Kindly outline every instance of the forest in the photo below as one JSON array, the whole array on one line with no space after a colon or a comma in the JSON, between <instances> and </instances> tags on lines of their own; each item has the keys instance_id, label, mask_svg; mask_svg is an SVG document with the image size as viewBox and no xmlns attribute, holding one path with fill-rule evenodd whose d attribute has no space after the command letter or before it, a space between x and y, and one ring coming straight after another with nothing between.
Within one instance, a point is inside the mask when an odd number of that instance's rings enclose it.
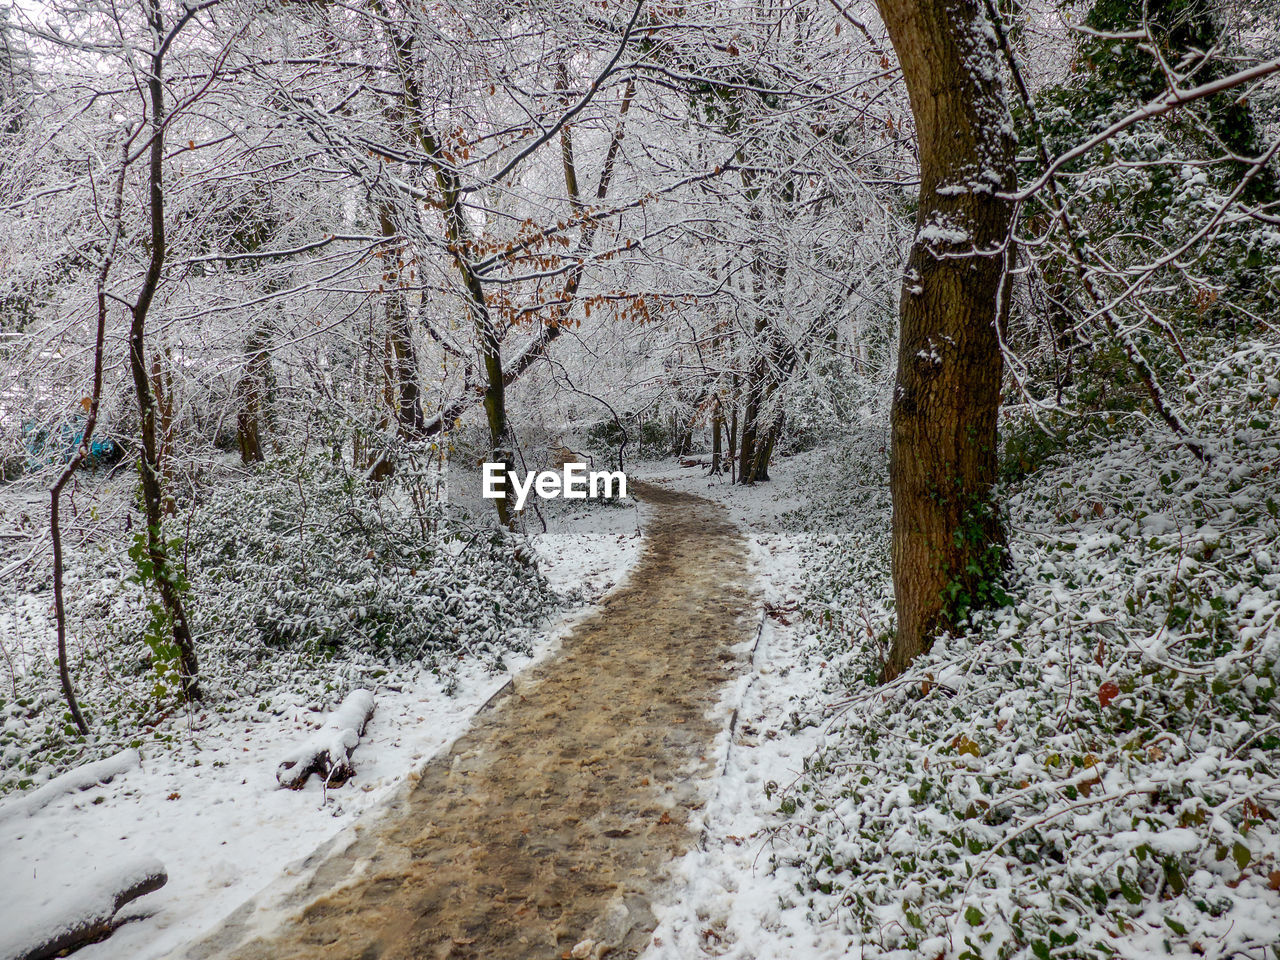
<instances>
[{"instance_id":1,"label":"forest","mask_svg":"<svg viewBox=\"0 0 1280 960\"><path fill-rule=\"evenodd\" d=\"M258 957L1031 960L1175 957L1280 958L1280 1L1239 0L0 0L0 862L0 959Z\"/></svg>"}]
</instances>

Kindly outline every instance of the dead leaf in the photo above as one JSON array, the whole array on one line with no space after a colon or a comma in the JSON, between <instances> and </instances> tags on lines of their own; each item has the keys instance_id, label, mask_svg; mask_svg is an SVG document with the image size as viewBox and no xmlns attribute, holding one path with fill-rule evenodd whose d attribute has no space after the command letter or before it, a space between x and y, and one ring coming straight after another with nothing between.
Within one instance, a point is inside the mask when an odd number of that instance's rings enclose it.
<instances>
[{"instance_id":1,"label":"dead leaf","mask_svg":"<svg viewBox=\"0 0 1280 960\"><path fill-rule=\"evenodd\" d=\"M1112 681L1106 681L1099 687L1097 696L1100 706L1104 709L1108 707L1111 703L1120 693L1120 689L1116 683Z\"/></svg>"}]
</instances>

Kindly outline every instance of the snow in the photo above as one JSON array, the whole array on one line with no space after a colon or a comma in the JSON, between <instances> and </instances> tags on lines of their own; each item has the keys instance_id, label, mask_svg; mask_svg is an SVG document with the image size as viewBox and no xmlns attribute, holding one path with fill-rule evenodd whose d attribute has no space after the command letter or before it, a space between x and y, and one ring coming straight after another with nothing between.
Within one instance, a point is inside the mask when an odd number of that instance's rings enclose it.
<instances>
[{"instance_id":1,"label":"snow","mask_svg":"<svg viewBox=\"0 0 1280 960\"><path fill-rule=\"evenodd\" d=\"M33 877L32 883L9 888L5 898L9 918L0 937L0 960L19 960L33 954L38 948L54 942L64 942L68 937L111 920L116 913L123 894L147 883L164 883L165 870L161 862L149 857L137 857L129 859L81 862L75 875L54 881L48 874Z\"/></svg>"},{"instance_id":2,"label":"snow","mask_svg":"<svg viewBox=\"0 0 1280 960\"><path fill-rule=\"evenodd\" d=\"M717 710L738 723L719 745L723 776L707 787L700 845L680 863L646 960L722 957L1025 957L1050 945L1053 931L1067 955L1091 955L1099 942L1126 959L1172 955L1268 956L1280 940L1274 751L1280 579L1271 572L1276 522L1274 477L1255 466L1275 459L1274 414L1252 387L1273 378L1280 354L1247 345L1239 382L1218 382L1210 407L1185 414L1203 436L1240 415L1241 402L1273 425L1232 439L1205 465L1155 426L1076 450L1009 492L1017 600L959 637L943 637L910 672L886 688L875 683L873 665L891 617L887 556L888 514L876 438L860 439L849 452L807 455L778 463L775 482L744 491L683 471L666 482L723 501L749 532L769 607L752 672ZM835 470L835 480L805 484Z\"/></svg>"},{"instance_id":3,"label":"snow","mask_svg":"<svg viewBox=\"0 0 1280 960\"><path fill-rule=\"evenodd\" d=\"M825 451L780 460L770 468L772 482L750 486L731 485L726 478L707 478L697 469L646 471L644 477L724 504L747 537L765 610L750 670L714 709L725 718L726 731L714 746L722 774L712 786L700 822L701 842L675 866L675 876L664 903L655 911L659 922L644 960L681 960L708 955L732 958L790 958L839 957L847 941L835 932L812 925L801 902L779 902L800 875L787 869L769 871L769 845L778 805L776 791L794 781L824 733L820 727L793 728L789 719L806 692L821 686L821 659L807 656L806 641L794 620L803 585L800 538L781 527L782 517L807 503L797 478L824 467ZM736 710L732 736L726 730Z\"/></svg>"},{"instance_id":4,"label":"snow","mask_svg":"<svg viewBox=\"0 0 1280 960\"><path fill-rule=\"evenodd\" d=\"M1145 684L1198 693L1218 681L1260 699L1275 687L1262 668L1240 679L1237 654L1192 663L1187 648L1216 616L1259 644L1253 658L1275 657L1278 579L1268 572L1274 520L1258 521L1233 485L1273 480L1230 477L1238 464L1227 455L1206 466L1160 437L1119 438L1089 457L1070 458L1010 493L1020 597L960 637L943 637L913 671L886 688L860 678L883 643L889 607L882 438L863 437L863 447L778 458L772 482L745 487L670 462L631 464L632 477L717 500L739 524L749 547L763 610L750 666L710 709L725 729L711 748L719 775L698 784L704 798L688 854L673 865L646 960L801 958L954 956L961 943L1010 944L1056 915L1059 935L1106 939L1121 957L1150 957L1199 935L1241 953L1275 942L1280 914L1267 872L1275 869L1274 779L1258 775L1279 725L1228 714L1196 727L1213 700L1198 699L1189 724L1160 726L1162 702ZM245 732L210 720L172 753L154 753L110 786L58 797L35 816L0 822L0 844L46 882L77 861L113 862L140 852L163 854L171 883L132 909L149 915L85 951L87 957L155 957L194 937L264 885L304 874L297 837L319 844L392 801L405 776L463 731L470 715L508 678L465 665L452 700L427 676L393 675L377 688L378 707L356 756L356 780L326 797L314 781L298 795L273 788L279 751L324 719L301 702ZM530 539L553 586L592 601L619 582L639 551L643 505L577 513L568 505L545 510L549 532ZM1097 878L1115 887L1117 876L1125 897L1109 889L1114 924L1065 906ZM1164 609L1176 584L1198 592L1186 626L1169 625ZM1152 735L1095 743L1123 718ZM570 617L538 639L533 656L547 656ZM1191 893L1158 896L1166 869ZM1104 680L1118 687L1104 704L1097 695ZM508 654L508 674L529 660Z\"/></svg>"},{"instance_id":5,"label":"snow","mask_svg":"<svg viewBox=\"0 0 1280 960\"><path fill-rule=\"evenodd\" d=\"M329 715L321 729L292 751L281 761L277 771L277 782L296 790L311 773L329 771L326 785L334 772L339 771L357 746L375 707L374 693L365 689L350 691L335 711Z\"/></svg>"},{"instance_id":6,"label":"snow","mask_svg":"<svg viewBox=\"0 0 1280 960\"><path fill-rule=\"evenodd\" d=\"M78 960L146 960L167 955L215 925L247 899L281 877L296 874L309 853L391 800L402 783L464 732L473 714L517 673L549 655L589 608L579 605L550 622L534 642L532 655L507 652L504 672L495 673L472 659L458 662L455 689L428 671L387 673L374 688L378 706L353 757L356 776L343 787L328 790L314 777L298 792L280 789L275 776L279 760L325 721L313 703L281 694L258 720L226 719L215 713L194 714L179 723L182 738L169 750L143 748L140 763L114 777L110 783L71 793L61 790L33 815L0 817L0 844L8 877L21 877L16 895L0 897L0 956L17 946L14 937L32 915L32 900L62 903L85 875L99 876L98 868L149 857L163 859L170 880L165 887L123 908L121 916L136 917L105 940L77 951ZM596 511L584 508L559 522L555 533L531 538L542 571L558 590L575 590L589 603L622 581L641 550L635 505Z\"/></svg>"},{"instance_id":7,"label":"snow","mask_svg":"<svg viewBox=\"0 0 1280 960\"><path fill-rule=\"evenodd\" d=\"M135 749L127 749L107 758L85 764L55 778L36 789L9 800L0 806L0 823L15 817L29 816L69 793L86 790L100 784L110 782L114 777L140 766L140 756Z\"/></svg>"},{"instance_id":8,"label":"snow","mask_svg":"<svg viewBox=\"0 0 1280 960\"><path fill-rule=\"evenodd\" d=\"M919 241L928 244L934 243L960 245L970 242L971 236L969 232L961 228L931 223L921 227L918 236Z\"/></svg>"}]
</instances>

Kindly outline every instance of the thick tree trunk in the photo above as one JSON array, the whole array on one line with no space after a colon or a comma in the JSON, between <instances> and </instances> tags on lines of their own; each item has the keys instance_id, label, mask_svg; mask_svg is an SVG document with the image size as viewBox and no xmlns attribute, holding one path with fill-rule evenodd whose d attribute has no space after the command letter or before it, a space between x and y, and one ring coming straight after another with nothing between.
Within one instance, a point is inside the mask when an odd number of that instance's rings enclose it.
<instances>
[{"instance_id":1,"label":"thick tree trunk","mask_svg":"<svg viewBox=\"0 0 1280 960\"><path fill-rule=\"evenodd\" d=\"M768 469L775 446L780 435L783 422L783 415L780 409L771 419L768 427L757 441L755 453L750 469L752 482L764 482L770 479Z\"/></svg>"},{"instance_id":2,"label":"thick tree trunk","mask_svg":"<svg viewBox=\"0 0 1280 960\"><path fill-rule=\"evenodd\" d=\"M918 134L921 180L917 230L902 288L899 359L892 411L891 489L893 497L892 561L898 624L884 679L892 679L929 646L933 635L988 598L1004 556L1002 532L990 495L997 468L997 429L1002 363L997 327L1007 315L1012 203L1003 196L1015 187L1013 128L1005 99L994 30L980 0L877 0L902 66Z\"/></svg>"},{"instance_id":3,"label":"thick tree trunk","mask_svg":"<svg viewBox=\"0 0 1280 960\"><path fill-rule=\"evenodd\" d=\"M752 376L744 403L739 450L737 459L738 469L737 482L748 484L754 480L751 468L755 458L760 396L758 378L761 374L758 369Z\"/></svg>"},{"instance_id":4,"label":"thick tree trunk","mask_svg":"<svg viewBox=\"0 0 1280 960\"><path fill-rule=\"evenodd\" d=\"M237 386L241 408L237 415L237 439L242 461L246 465L264 461L262 432L267 406L271 399L273 378L271 367L270 344L271 326L264 322L251 334L246 342L247 359L245 372Z\"/></svg>"},{"instance_id":5,"label":"thick tree trunk","mask_svg":"<svg viewBox=\"0 0 1280 960\"><path fill-rule=\"evenodd\" d=\"M737 483L738 467L739 461L736 455L738 432L738 405L736 398L731 410L728 435L729 465L730 479L731 483ZM735 375L735 388L737 379Z\"/></svg>"},{"instance_id":6,"label":"thick tree trunk","mask_svg":"<svg viewBox=\"0 0 1280 960\"><path fill-rule=\"evenodd\" d=\"M146 319L158 287L166 256L166 243L163 180L165 109L163 93L161 40L164 29L158 0L149 0L148 14L157 50L152 57L152 71L148 81L152 137L149 156L149 205L151 255L143 285L132 308L129 336L129 361L141 420L141 447L140 474L147 526L145 534L148 554L154 581L170 623L174 642L179 654L179 670L184 696L188 701L199 699L198 664L177 575L167 551L161 528L163 500L157 432L157 404L147 372L145 334Z\"/></svg>"}]
</instances>

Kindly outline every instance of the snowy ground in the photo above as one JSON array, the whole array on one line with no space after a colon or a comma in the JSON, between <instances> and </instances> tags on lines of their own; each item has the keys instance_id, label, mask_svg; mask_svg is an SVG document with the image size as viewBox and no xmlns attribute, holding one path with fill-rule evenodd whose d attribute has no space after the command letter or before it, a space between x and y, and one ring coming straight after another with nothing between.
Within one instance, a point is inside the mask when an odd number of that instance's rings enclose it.
<instances>
[{"instance_id":1,"label":"snowy ground","mask_svg":"<svg viewBox=\"0 0 1280 960\"><path fill-rule=\"evenodd\" d=\"M667 482L722 500L751 533L760 578L770 605L751 674L738 689L734 733L719 744L725 773L708 795L703 844L684 859L646 960L884 957L1030 958L1280 957L1280 764L1279 575L1273 558L1280 508L1276 480L1280 355L1270 346L1247 345L1198 369L1182 410L1200 437L1213 437L1213 456L1202 463L1156 424L1071 438L1072 445L1013 484L1007 498L1013 560L1006 605L973 615L955 637L944 637L890 687L876 680L892 620L887 564L888 526L883 456L870 436L846 452L839 484L809 484L795 537L775 525L790 502L772 499L821 463L798 458L778 464L778 485L728 490L684 470Z\"/></svg>"},{"instance_id":2,"label":"snowy ground","mask_svg":"<svg viewBox=\"0 0 1280 960\"><path fill-rule=\"evenodd\" d=\"M391 675L378 681L376 712L355 755L356 778L326 795L314 777L300 793L277 788L275 768L283 754L325 719L313 704L272 704L279 716L251 724L203 714L180 721L181 739L170 751L144 749L141 765L100 786L66 795L28 816L16 796L0 804L0 842L6 874L0 905L0 957L7 957L27 932L45 927L71 904L87 902L121 867L145 858L159 859L169 875L167 886L124 907L121 916L137 917L107 939L76 954L89 960L158 958L208 928L311 851L391 795L398 784L461 733L476 710L507 682L509 673L494 674L477 665L461 665L455 694L448 697L432 674ZM578 593L589 604L621 580L640 552L640 507L620 507L559 517L556 533L533 537L544 573L559 593ZM585 609L579 607L550 624L534 643L532 657L507 655L508 671L517 671L548 655Z\"/></svg>"},{"instance_id":3,"label":"snowy ground","mask_svg":"<svg viewBox=\"0 0 1280 960\"><path fill-rule=\"evenodd\" d=\"M1095 671L1098 696L1071 699L1072 683L1038 676L1056 667L1043 649L1026 666L1012 665L1004 631L939 645L896 700L856 677L882 636L889 603L884 566L886 500L876 464L867 465L861 510L872 522L823 521L842 487L799 480L832 472L823 451L778 460L774 482L744 489L706 476L705 467L629 464L629 475L723 503L747 538L764 607L752 666L711 710L726 729L714 746L722 775L706 784L699 843L675 868L646 960L734 957L743 960L831 960L863 952L900 957L955 955L960 943L935 932L945 927L983 944L972 956L1040 954L1032 930L996 930L1005 896L1011 885L977 886L970 901L942 886L953 874L923 857L965 856L987 869L1004 831L1040 814L1037 806L1005 828L908 792L934 764L958 791L976 777L1009 778L1024 766L1047 784L1050 815L1111 800L1087 755L1079 772L1058 762L1057 738L1107 735L1110 703L1125 704L1113 664L1137 672L1140 659L1108 635L1112 659L1097 664L1100 630L1091 603L1110 602L1114 618L1146 616L1144 605L1124 606L1125 554L1098 561L1090 547L1132 512L1124 500L1162 502L1165 477L1146 478L1173 455L1122 442L1104 458L1065 461L1033 482L1015 503L1019 551L1063 550L1066 573L1112 578L1103 592L1045 586L1070 609L1053 621L1013 608L1001 615L1026 642L1053 629L1052 648L1087 645L1076 671ZM322 718L300 706L249 731L210 722L173 753L150 757L111 785L63 799L21 822L0 820L0 848L19 851L18 872L32 877L31 891L61 902L91 876L83 866L158 854L169 870L170 885L128 909L151 914L83 954L90 957L155 957L201 931L382 799L413 769L459 734L472 714L507 677L463 672L456 698L418 680L380 693L379 711L357 756L358 779L324 802L316 785L299 795L273 789L278 754ZM1063 827L1062 843L1101 845L1053 862L1054 837L1037 839L1024 868L1048 884L1116 873L1115 852L1147 846L1164 856L1167 877L1183 869L1191 890L1212 890L1211 916L1189 897L1119 878L1126 905L1109 891L1107 937L1123 956L1268 956L1266 944L1280 941L1274 815L1260 802L1278 783L1224 768L1236 780L1208 781L1207 802L1250 811L1241 822L1204 821L1233 839L1209 871L1184 866L1205 799L1188 798L1172 814L1158 806L1134 814L1159 830L1128 829L1128 807L1077 816ZM592 602L619 580L638 552L640 507L575 512L561 508L535 542L554 587ZM1199 549L1199 567L1219 564L1230 582L1247 576L1254 591L1278 589L1269 552L1260 551L1275 521L1256 518L1239 490L1179 460L1192 481L1180 509L1212 509L1244 553ZM1223 612L1273 644L1277 602L1251 606L1241 589L1195 615ZM936 705L939 688L961 690L953 659L983 681L971 685L1018 707L981 704L958 720ZM1221 726L1268 764L1276 756L1252 742L1276 730L1273 711ZM872 723L927 728L925 742L901 735L878 753L864 738ZM1175 531L1168 545L1141 562L1193 570ZM938 828L915 864L894 859L927 821ZM889 763L866 792L833 796L857 771ZM1172 749L1148 747L1126 761L1131 766L1175 763ZM546 656L569 624L562 619L535 646L534 657ZM1092 506L1064 513L1050 494L1068 480L1066 502ZM1115 535L1104 543L1155 551L1156 543ZM1093 490L1111 475L1146 492ZM29 908L0 902L0 930ZM1029 786L1013 778L1006 795L1025 803ZM850 690L872 689L861 707L850 708ZM919 923L918 904L933 897L935 911ZM832 868L832 854L866 869ZM1093 923L1083 905L1071 924ZM1029 880L1012 892L1033 899ZM1068 708L1081 715L1062 733ZM1028 517L1047 533L1027 534ZM1245 688L1275 686L1245 677ZM1234 469L1224 453L1216 472ZM1194 713L1215 709L1210 697ZM1107 793L1089 798L1098 781Z\"/></svg>"},{"instance_id":4,"label":"snowy ground","mask_svg":"<svg viewBox=\"0 0 1280 960\"><path fill-rule=\"evenodd\" d=\"M795 479L821 467L822 452L779 460L770 470L775 481L745 488L705 476L705 468L672 469L669 465L647 464L640 468L644 477L724 504L749 540L765 610L752 668L716 708L734 727L720 736L715 747L722 773L704 807L701 842L677 865L668 901L656 911L660 921L644 960L688 960L693 957L796 958L843 957L849 938L814 928L802 903L783 910L779 904L793 897L798 872L769 869L770 833L778 824L778 803L771 782L785 788L801 775L805 761L820 741L821 731L814 727L794 729L791 719L804 695L820 687L820 660L803 646L807 638L795 626L803 588L799 537L781 526L782 515L804 506L804 494Z\"/></svg>"}]
</instances>

